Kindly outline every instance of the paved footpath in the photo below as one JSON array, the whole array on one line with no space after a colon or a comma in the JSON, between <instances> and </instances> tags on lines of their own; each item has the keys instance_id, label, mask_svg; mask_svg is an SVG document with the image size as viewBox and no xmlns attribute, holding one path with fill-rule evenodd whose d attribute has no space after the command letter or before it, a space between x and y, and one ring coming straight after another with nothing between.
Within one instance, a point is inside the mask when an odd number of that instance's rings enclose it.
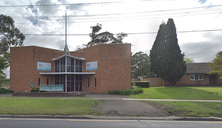
<instances>
[{"instance_id":1,"label":"paved footpath","mask_svg":"<svg viewBox=\"0 0 222 128\"><path fill-rule=\"evenodd\" d=\"M9 98L18 99L90 99L101 100L106 101L104 100L111 101L119 101L117 100L124 101L182 101L199 102L222 102L222 100L191 100L175 99L140 99L130 98L130 96L118 95L101 94L96 94L86 93L86 96L84 97L13 97L12 94L0 94L0 99L5 99Z\"/></svg>"},{"instance_id":2,"label":"paved footpath","mask_svg":"<svg viewBox=\"0 0 222 128\"><path fill-rule=\"evenodd\" d=\"M122 98L122 100L127 101L182 101L197 102L222 102L222 100L188 100L174 99L138 99L126 98Z\"/></svg>"}]
</instances>

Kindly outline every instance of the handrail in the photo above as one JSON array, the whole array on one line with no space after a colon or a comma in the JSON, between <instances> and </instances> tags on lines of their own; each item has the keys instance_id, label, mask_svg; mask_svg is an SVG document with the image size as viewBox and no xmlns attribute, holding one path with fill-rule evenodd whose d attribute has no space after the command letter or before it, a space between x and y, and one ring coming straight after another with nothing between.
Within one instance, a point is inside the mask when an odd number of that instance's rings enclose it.
<instances>
[{"instance_id":1,"label":"handrail","mask_svg":"<svg viewBox=\"0 0 222 128\"><path fill-rule=\"evenodd\" d=\"M64 92L64 85L62 84L40 84L39 87L39 92L42 91L51 91L49 92L54 91L60 91Z\"/></svg>"}]
</instances>

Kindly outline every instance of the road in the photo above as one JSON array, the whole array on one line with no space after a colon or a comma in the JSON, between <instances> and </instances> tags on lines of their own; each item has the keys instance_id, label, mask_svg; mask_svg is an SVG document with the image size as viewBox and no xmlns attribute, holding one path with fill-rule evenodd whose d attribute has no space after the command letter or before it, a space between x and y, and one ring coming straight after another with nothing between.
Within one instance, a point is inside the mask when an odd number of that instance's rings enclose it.
<instances>
[{"instance_id":1,"label":"road","mask_svg":"<svg viewBox=\"0 0 222 128\"><path fill-rule=\"evenodd\" d=\"M210 128L208 127L215 128L221 128L222 126L222 122L220 121L174 121L146 120L99 120L71 119L35 119L15 118L4 118L0 119L0 128Z\"/></svg>"}]
</instances>

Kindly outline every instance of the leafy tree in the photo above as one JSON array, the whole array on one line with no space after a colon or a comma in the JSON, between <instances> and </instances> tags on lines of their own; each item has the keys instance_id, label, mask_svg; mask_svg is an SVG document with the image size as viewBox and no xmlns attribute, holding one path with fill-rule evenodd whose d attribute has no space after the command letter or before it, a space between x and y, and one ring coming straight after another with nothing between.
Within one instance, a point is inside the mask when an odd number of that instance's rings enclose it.
<instances>
[{"instance_id":1,"label":"leafy tree","mask_svg":"<svg viewBox=\"0 0 222 128\"><path fill-rule=\"evenodd\" d=\"M0 88L4 86L10 85L9 84L9 79L7 79L5 75L1 74L0 75Z\"/></svg>"},{"instance_id":2,"label":"leafy tree","mask_svg":"<svg viewBox=\"0 0 222 128\"><path fill-rule=\"evenodd\" d=\"M182 77L185 73L186 71L186 67L184 59L184 54L181 53L180 47L179 47L177 38L176 29L173 19L168 19L167 25L163 22L160 26L155 40L151 50L150 53L151 71L161 78L165 81L167 81L172 85L176 84Z\"/></svg>"},{"instance_id":3,"label":"leafy tree","mask_svg":"<svg viewBox=\"0 0 222 128\"><path fill-rule=\"evenodd\" d=\"M23 42L25 38L25 36L20 32L18 28L16 28L14 24L14 20L9 16L8 16L1 14L0 17L0 75L6 75L3 72L3 70L7 68L9 65L9 54L8 49L9 51L10 46L18 46L16 45L22 46Z\"/></svg>"},{"instance_id":4,"label":"leafy tree","mask_svg":"<svg viewBox=\"0 0 222 128\"><path fill-rule=\"evenodd\" d=\"M184 61L187 63L194 63L194 60L193 59L188 57L184 57Z\"/></svg>"},{"instance_id":5,"label":"leafy tree","mask_svg":"<svg viewBox=\"0 0 222 128\"><path fill-rule=\"evenodd\" d=\"M135 53L131 58L131 63L132 67L131 65L132 77L134 78L138 76L149 76L154 75L150 70L150 60L149 56L145 53L140 51L140 52Z\"/></svg>"},{"instance_id":6,"label":"leafy tree","mask_svg":"<svg viewBox=\"0 0 222 128\"><path fill-rule=\"evenodd\" d=\"M106 31L107 32L97 33L102 29L102 25L98 23L97 24L96 26L91 26L92 30L92 34L91 32L89 35L91 39L91 40L92 41L88 42L89 43L84 46L89 47L99 44L110 43L124 43L122 42L123 38L127 36L128 35L124 33L120 33L116 35L118 36L115 38L113 33L108 32Z\"/></svg>"},{"instance_id":7,"label":"leafy tree","mask_svg":"<svg viewBox=\"0 0 222 128\"><path fill-rule=\"evenodd\" d=\"M215 58L210 62L212 63L208 63L208 65L211 69L211 72L208 74L214 74L218 76L220 80L221 78L222 80L222 51L217 53Z\"/></svg>"}]
</instances>

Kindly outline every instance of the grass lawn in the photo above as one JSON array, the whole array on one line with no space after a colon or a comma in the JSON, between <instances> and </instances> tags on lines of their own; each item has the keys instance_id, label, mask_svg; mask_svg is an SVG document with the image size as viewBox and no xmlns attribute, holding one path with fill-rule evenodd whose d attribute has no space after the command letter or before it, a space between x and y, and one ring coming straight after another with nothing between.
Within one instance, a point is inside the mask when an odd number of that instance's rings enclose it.
<instances>
[{"instance_id":1,"label":"grass lawn","mask_svg":"<svg viewBox=\"0 0 222 128\"><path fill-rule=\"evenodd\" d=\"M96 110L91 107L95 107L96 103L102 102L97 100L76 99L0 99L0 114L5 115L3 114L14 115L89 115L99 114L101 113Z\"/></svg>"},{"instance_id":2,"label":"grass lawn","mask_svg":"<svg viewBox=\"0 0 222 128\"><path fill-rule=\"evenodd\" d=\"M207 117L211 116L218 117L222 117L222 103L218 103L214 102L213 103L199 102L185 102L179 101L167 102L163 101L159 102L160 101L155 101L149 102L151 101L144 101L146 102L152 106L157 107L155 108L161 109L167 113L168 115L179 116L199 117Z\"/></svg>"},{"instance_id":3,"label":"grass lawn","mask_svg":"<svg viewBox=\"0 0 222 128\"><path fill-rule=\"evenodd\" d=\"M222 87L152 87L148 88L143 88L144 92L145 93L134 95L129 96L132 98L136 98L153 99L180 99L197 100L222 100ZM214 94L209 94L209 92L218 92L218 94L212 93Z\"/></svg>"}]
</instances>

